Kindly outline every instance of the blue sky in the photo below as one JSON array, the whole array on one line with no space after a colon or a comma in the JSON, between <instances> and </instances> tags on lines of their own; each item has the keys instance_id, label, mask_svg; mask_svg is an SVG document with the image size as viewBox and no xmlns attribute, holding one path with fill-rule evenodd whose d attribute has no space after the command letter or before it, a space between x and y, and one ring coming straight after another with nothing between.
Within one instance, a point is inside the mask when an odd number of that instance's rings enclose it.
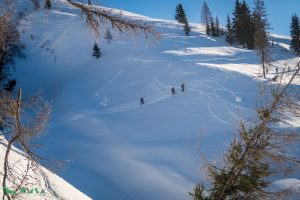
<instances>
[{"instance_id":1,"label":"blue sky","mask_svg":"<svg viewBox=\"0 0 300 200\"><path fill-rule=\"evenodd\" d=\"M175 12L175 8L178 3L182 3L185 9L187 15L190 22L200 22L200 11L204 0L91 0L97 2L102 2L106 6L125 10L151 17L165 19L173 19ZM271 32L273 33L289 35L289 31L290 19L292 14L297 13L300 17L300 0L265 0L266 6L268 10L269 20L273 29ZM214 16L218 16L221 24L225 24L226 16L227 14L231 14L233 9L235 0L206 0ZM253 0L246 0L251 8L253 7Z\"/></svg>"}]
</instances>

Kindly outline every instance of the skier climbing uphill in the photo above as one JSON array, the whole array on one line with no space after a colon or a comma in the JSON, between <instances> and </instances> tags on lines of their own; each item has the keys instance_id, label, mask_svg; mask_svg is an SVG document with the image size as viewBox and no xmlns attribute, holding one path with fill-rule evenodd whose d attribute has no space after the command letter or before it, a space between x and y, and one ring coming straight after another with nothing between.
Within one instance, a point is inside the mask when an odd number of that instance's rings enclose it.
<instances>
[{"instance_id":1,"label":"skier climbing uphill","mask_svg":"<svg viewBox=\"0 0 300 200\"><path fill-rule=\"evenodd\" d=\"M141 105L145 104L144 99L142 96L140 99L140 105Z\"/></svg>"},{"instance_id":2,"label":"skier climbing uphill","mask_svg":"<svg viewBox=\"0 0 300 200\"><path fill-rule=\"evenodd\" d=\"M176 94L175 89L173 86L171 89L172 95L175 95Z\"/></svg>"}]
</instances>

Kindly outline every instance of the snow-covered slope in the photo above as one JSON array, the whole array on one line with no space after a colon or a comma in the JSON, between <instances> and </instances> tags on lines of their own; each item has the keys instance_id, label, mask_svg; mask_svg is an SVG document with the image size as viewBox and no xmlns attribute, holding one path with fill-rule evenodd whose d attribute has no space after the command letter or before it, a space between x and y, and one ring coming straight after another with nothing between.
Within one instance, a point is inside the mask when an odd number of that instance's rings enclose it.
<instances>
[{"instance_id":1,"label":"snow-covered slope","mask_svg":"<svg viewBox=\"0 0 300 200\"><path fill-rule=\"evenodd\" d=\"M46 169L41 166L37 168L30 166L27 176L28 180L24 181L28 184L22 186L24 190L20 189L16 191L19 195L18 194L18 199L26 199L30 200L47 199L55 200L59 199L72 200L86 200L90 199L88 196L82 193L64 180L58 176ZM10 153L9 158L9 163L14 167L14 171L19 174L20 177L24 175L24 177L27 170L28 161L25 155L19 150L14 148ZM0 157L4 158L7 142L1 136L0 149ZM11 191L15 191L8 180L7 189ZM0 166L4 166L2 158L0 161ZM0 192L1 198L3 194L3 191L1 188ZM1 174L3 171L3 167L1 167ZM2 184L2 176L1 178L1 186ZM6 189L8 193L10 192Z\"/></svg>"},{"instance_id":2,"label":"snow-covered slope","mask_svg":"<svg viewBox=\"0 0 300 200\"><path fill-rule=\"evenodd\" d=\"M18 87L22 86L25 94L29 95L41 89L53 103L53 114L48 133L42 140L48 150L48 157L70 160L64 171L59 174L66 180L94 199L142 199L147 200L188 199L188 192L193 190L194 185L205 178L206 174L200 167L199 150L206 155L208 160L218 159L218 153L226 147L240 119L244 119L253 115L256 104L259 98L257 73L260 74L259 60L254 52L236 47L230 47L224 42L224 38L215 38L204 35L202 25L192 24L192 33L190 37L183 36L182 26L175 22L144 17L126 12L129 17L136 17L154 25L157 31L162 32L160 40L151 39L147 40L140 36L134 37L129 34L122 35L114 33L114 41L110 45L101 37L100 46L104 56L97 60L92 56L92 48L95 41L81 18L80 12L66 6L56 6L46 14L42 12L32 14L23 21L20 27L23 33L22 37L26 45L26 59L18 60L16 74ZM288 61L295 62L294 56L286 48L289 39L273 35L275 43L273 46L274 58L278 63ZM180 92L180 85L184 82L186 86L186 92ZM144 97L145 105L139 106L139 97ZM172 96L170 90L173 85L176 89L176 95ZM270 69L270 78L275 69ZM300 126L296 118L295 127Z\"/></svg>"}]
</instances>

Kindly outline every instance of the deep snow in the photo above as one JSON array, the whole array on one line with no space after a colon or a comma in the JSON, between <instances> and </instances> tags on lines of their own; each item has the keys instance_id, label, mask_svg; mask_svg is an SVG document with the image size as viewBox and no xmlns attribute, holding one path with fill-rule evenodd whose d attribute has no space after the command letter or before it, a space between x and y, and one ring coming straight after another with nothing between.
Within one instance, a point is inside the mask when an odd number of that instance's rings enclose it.
<instances>
[{"instance_id":1,"label":"deep snow","mask_svg":"<svg viewBox=\"0 0 300 200\"><path fill-rule=\"evenodd\" d=\"M124 12L128 16L142 20L155 25L155 29L161 33L161 39L145 39L140 35L135 37L130 34L122 35L114 32L114 40L110 45L101 37L100 45L103 55L99 60L92 57L92 48L95 40L82 19L79 11L66 6L55 6L52 11L34 13L22 21L20 28L23 33L22 38L26 45L26 59L17 61L16 75L18 87L22 86L25 94L29 95L41 90L53 103L53 112L48 131L42 141L47 148L47 156L71 161L59 175L79 189L94 199L142 199L146 200L189 199L188 194L198 182L205 179L206 172L201 169L199 151L203 152L208 160L212 161L219 158L221 152L228 144L240 120L251 117L259 99L259 79L256 75L260 73L259 59L254 52L236 47L229 47L222 38L215 38L204 35L202 25L192 24L192 33L190 37L183 36L182 26L173 21L154 19ZM281 63L287 61L295 62L293 54L287 50L289 41L288 37L273 35L275 43L273 47L274 59ZM145 97L145 105L139 106L139 97ZM180 85L184 82L186 86L186 92L180 92ZM176 87L176 95L172 96L170 89ZM294 126L299 126L299 121L295 120ZM275 72L272 68L270 77Z\"/></svg>"}]
</instances>

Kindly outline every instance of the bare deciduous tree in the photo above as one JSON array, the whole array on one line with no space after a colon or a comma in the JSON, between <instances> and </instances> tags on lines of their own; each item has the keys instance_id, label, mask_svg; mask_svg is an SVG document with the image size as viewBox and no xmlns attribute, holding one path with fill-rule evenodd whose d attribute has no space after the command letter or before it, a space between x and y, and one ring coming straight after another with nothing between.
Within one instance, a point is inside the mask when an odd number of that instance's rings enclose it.
<instances>
[{"instance_id":1,"label":"bare deciduous tree","mask_svg":"<svg viewBox=\"0 0 300 200\"><path fill-rule=\"evenodd\" d=\"M29 162L27 166L36 166L42 158L34 153L34 149L37 145L32 144L32 140L40 136L40 135L44 130L49 117L50 111L50 105L39 95L34 96L27 99L22 99L22 92L20 89L16 98L7 93L0 93L0 123L3 129L2 133L5 137L7 141L7 146L4 159L4 168L2 184L3 188L7 187L8 181L13 187L17 189L21 187L27 177L27 171L22 177L19 173L14 166L10 165L9 160L9 155L12 149L13 145L17 147L24 152ZM6 197L10 200L10 196L4 192L3 199Z\"/></svg>"},{"instance_id":2,"label":"bare deciduous tree","mask_svg":"<svg viewBox=\"0 0 300 200\"><path fill-rule=\"evenodd\" d=\"M210 27L212 19L212 14L210 10L206 1L204 1L201 12L201 21L206 27L206 34L209 35L210 33Z\"/></svg>"},{"instance_id":3,"label":"bare deciduous tree","mask_svg":"<svg viewBox=\"0 0 300 200\"><path fill-rule=\"evenodd\" d=\"M67 0L65 1L75 8L79 9L86 17L86 21L89 26L98 38L99 36L99 29L101 24L110 23L112 27L117 29L122 33L125 31L139 32L139 31L144 33L146 38L152 35L159 35L153 28L153 26L142 22L139 20L132 19L128 17L123 15L122 12L116 12L111 9L106 9L101 7L97 7L92 5L78 2L71 0ZM6 0L6 4L10 7L19 3L15 0ZM33 4L35 9L40 9L39 0L31 0ZM9 10L15 10L10 8Z\"/></svg>"},{"instance_id":4,"label":"bare deciduous tree","mask_svg":"<svg viewBox=\"0 0 300 200\"><path fill-rule=\"evenodd\" d=\"M136 32L140 31L144 33L147 38L150 34L157 34L154 30L152 26L142 22L138 20L133 20L127 17L123 16L122 12L118 13L116 13L112 10L110 10L104 9L100 7L96 7L86 4L75 2L71 0L65 0L73 6L81 10L84 15L86 16L86 20L88 24L94 32L98 38L99 36L99 30L100 24L109 23L111 23L112 28L115 28L121 32L121 33L125 31L132 31L136 33Z\"/></svg>"}]
</instances>

